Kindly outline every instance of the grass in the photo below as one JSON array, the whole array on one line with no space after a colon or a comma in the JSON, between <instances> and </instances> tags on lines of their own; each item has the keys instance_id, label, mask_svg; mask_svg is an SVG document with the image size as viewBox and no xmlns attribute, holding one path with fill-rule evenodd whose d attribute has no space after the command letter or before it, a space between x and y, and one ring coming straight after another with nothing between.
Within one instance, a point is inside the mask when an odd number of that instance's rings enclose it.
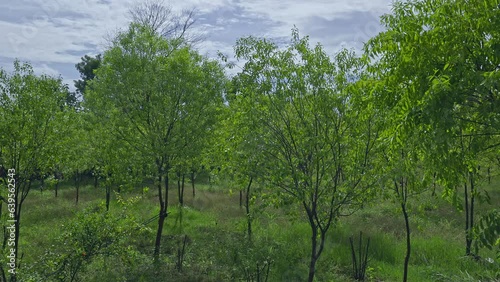
<instances>
[{"instance_id":1,"label":"grass","mask_svg":"<svg viewBox=\"0 0 500 282\"><path fill-rule=\"evenodd\" d=\"M162 265L156 268L151 259L152 248L156 230L156 219L144 225L145 229L126 239L127 259L116 257L96 257L81 275L82 281L231 281L248 278L258 267L271 262L269 281L305 281L308 269L310 229L307 223L299 218L291 219L285 212L269 207L254 216L252 242L246 236L246 220L244 208L239 207L239 193L229 193L220 186L201 184L197 185L196 198L192 196L190 185L186 186L184 207L179 207L177 200L177 190L174 182L169 192L169 215L166 220L162 240ZM410 281L500 281L500 271L498 263L478 262L464 256L463 214L441 198L423 194L411 200L412 253L409 271ZM331 229L325 245L325 249L317 265L317 281L351 281L351 257L349 243L349 236L357 237L361 230L365 238L370 237L368 281L401 281L405 248L404 235L404 222L397 205L389 201L377 201L351 216L342 218ZM81 185L79 204L75 203L76 189L70 184L60 186L59 195L56 199L52 191L33 190L25 202L22 219L20 250L24 255L22 273L37 282L37 262L47 250L51 249L76 213L91 205L104 202L104 191L89 184ZM156 215L159 209L155 189L151 189L147 194L127 210L139 222L144 223ZM174 267L184 236L188 238L183 270L180 274ZM492 203L500 203L499 178L484 186L490 193ZM123 212L113 193L110 209L113 214L118 215ZM125 200L142 193L129 191L122 193ZM482 257L493 257L495 253L481 249ZM483 204L477 209L483 212L495 206Z\"/></svg>"}]
</instances>

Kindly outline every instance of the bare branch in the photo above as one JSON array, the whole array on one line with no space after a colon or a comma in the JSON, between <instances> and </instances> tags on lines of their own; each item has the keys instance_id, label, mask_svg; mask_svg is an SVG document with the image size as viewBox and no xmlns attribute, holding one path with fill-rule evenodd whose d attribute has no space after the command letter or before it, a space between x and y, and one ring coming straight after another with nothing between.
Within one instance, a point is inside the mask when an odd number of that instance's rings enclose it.
<instances>
[{"instance_id":1,"label":"bare branch","mask_svg":"<svg viewBox=\"0 0 500 282\"><path fill-rule=\"evenodd\" d=\"M176 13L169 4L166 3L162 0L147 0L147 1L139 3L129 10L129 15L132 21L149 27L160 36L177 41L181 44L193 45L203 40L203 36L193 30L193 26L196 22L196 9L184 10L180 13Z\"/></svg>"}]
</instances>

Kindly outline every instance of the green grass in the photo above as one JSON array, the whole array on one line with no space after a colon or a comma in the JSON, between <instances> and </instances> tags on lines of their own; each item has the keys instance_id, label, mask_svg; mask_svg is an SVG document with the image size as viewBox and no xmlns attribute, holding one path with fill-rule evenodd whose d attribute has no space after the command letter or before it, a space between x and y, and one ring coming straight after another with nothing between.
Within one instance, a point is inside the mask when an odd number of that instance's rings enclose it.
<instances>
[{"instance_id":1,"label":"green grass","mask_svg":"<svg viewBox=\"0 0 500 282\"><path fill-rule=\"evenodd\" d=\"M248 278L244 272L252 274L258 265L271 262L269 281L304 281L307 277L310 243L310 228L302 218L291 218L282 210L267 207L262 213L254 215L252 242L246 236L246 223L245 210L239 206L238 190L231 194L221 186L202 184L197 185L196 197L192 197L190 185L186 185L184 208L178 205L176 184L172 183L169 193L169 214L165 223L162 244L162 264L156 268L151 260L157 220L149 222L142 231L133 232L131 238L125 238L127 253L126 257L96 257L81 275L81 281L231 281ZM423 194L411 199L412 255L410 261L409 275L410 281L500 281L500 270L498 264L479 262L465 256L463 214L439 197L433 197L429 194ZM350 235L356 238L361 230L365 238L370 238L368 281L400 281L402 277L403 262L405 253L404 222L397 204L387 201L376 201L351 216L342 218L331 229L325 244L325 249L317 265L317 281L351 281L351 256L349 242ZM20 250L24 255L22 273L34 281L41 281L37 261L54 245L78 212L89 206L104 202L104 191L89 184L80 187L80 202L75 204L76 189L69 183L61 187L57 199L52 191L33 190L24 204L22 219ZM126 212L132 214L138 222L143 223L156 215L159 209L155 189L151 188L149 192L135 204L127 208ZM188 237L183 272L178 273L174 265L184 236ZM492 183L484 186L490 191L491 203L500 203L499 178ZM113 194L110 209L112 214L117 216L124 212ZM142 193L138 190L121 193L125 200ZM481 249L480 256L493 257L495 253ZM484 204L477 211L485 211L496 206Z\"/></svg>"}]
</instances>

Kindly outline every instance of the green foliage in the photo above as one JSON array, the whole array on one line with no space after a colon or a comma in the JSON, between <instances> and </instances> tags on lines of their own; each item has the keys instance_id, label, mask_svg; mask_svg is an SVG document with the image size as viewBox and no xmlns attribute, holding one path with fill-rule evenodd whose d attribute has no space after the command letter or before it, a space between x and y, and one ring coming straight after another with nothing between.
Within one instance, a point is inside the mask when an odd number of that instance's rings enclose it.
<instances>
[{"instance_id":1,"label":"green foliage","mask_svg":"<svg viewBox=\"0 0 500 282\"><path fill-rule=\"evenodd\" d=\"M0 166L15 169L19 184L27 181L38 175L42 175L50 170L57 156L53 153L57 146L61 137L66 133L62 125L68 116L65 105L65 98L67 86L63 85L61 78L54 78L44 75L40 76L34 75L32 67L28 64L15 61L13 73L9 74L3 70L0 71Z\"/></svg>"},{"instance_id":2,"label":"green foliage","mask_svg":"<svg viewBox=\"0 0 500 282\"><path fill-rule=\"evenodd\" d=\"M447 1L441 0L427 0L423 1L404 1L396 2L392 13L382 17L382 22L388 30L369 40L365 52L374 59L372 70L377 69L376 76L384 86L377 96L376 101L392 114L391 121L399 132L399 137L406 130L427 155L422 157L437 173L438 178L446 187L451 189L465 180L468 171L475 170L484 154L493 149L498 142L499 101L497 84L492 84L490 78L498 72L498 30L493 19L499 17L498 0L481 1L474 5L462 0ZM457 19L451 25L449 18Z\"/></svg>"},{"instance_id":3,"label":"green foliage","mask_svg":"<svg viewBox=\"0 0 500 282\"><path fill-rule=\"evenodd\" d=\"M112 157L116 151L124 150L120 158L125 159L128 152L137 153L141 157L128 162L134 167L141 169L148 175L161 175L175 166L182 170L187 170L190 162L200 155L207 136L212 132L218 108L222 102L222 93L224 86L224 74L218 63L208 60L189 48L178 45L155 34L151 29L133 23L127 31L121 33L114 39L112 47L104 53L102 64L95 72L96 76L90 84L92 89L84 94L85 106L94 115L93 124L98 120L105 126L95 135L110 138L106 143L114 145L108 148L109 154L102 155ZM104 166L113 166L116 161L108 158ZM109 168L114 172L120 170ZM116 147L115 140L120 143Z\"/></svg>"},{"instance_id":4,"label":"green foliage","mask_svg":"<svg viewBox=\"0 0 500 282\"><path fill-rule=\"evenodd\" d=\"M66 231L61 236L56 247L57 251L52 251L46 254L46 260L47 268L46 272L47 278L64 281L79 281L78 276L94 258L101 256L110 256L117 253L118 249L117 246L123 235L117 225L116 219L109 216L104 210L102 206L98 206L89 208L77 214L74 220L65 227Z\"/></svg>"},{"instance_id":5,"label":"green foliage","mask_svg":"<svg viewBox=\"0 0 500 282\"><path fill-rule=\"evenodd\" d=\"M240 39L235 49L238 58L248 60L243 71L237 78L237 99L244 103L240 113L246 115L247 122L255 124L254 127L265 128L264 135L260 137L265 142L261 149L266 157L264 166L268 180L299 201L307 201L316 189L342 194L340 187L348 187L354 183L363 169L363 154L355 150L363 150L370 146L370 133L363 139L357 138L369 123L369 112L359 116L349 101L356 92L346 90L349 76L356 75L359 65L351 53L343 51L337 55L335 63L325 54L320 45L310 49L307 38L299 39L298 33L295 29L290 47L285 50L279 50L277 46L264 39L260 40L252 37ZM349 143L353 144L344 150L338 149ZM329 196L319 198L328 203ZM342 203L342 196L335 199ZM344 181L340 181L341 174Z\"/></svg>"},{"instance_id":6,"label":"green foliage","mask_svg":"<svg viewBox=\"0 0 500 282\"><path fill-rule=\"evenodd\" d=\"M120 215L112 214L106 211L104 204L92 205L80 212L76 213L75 217L68 223L62 227L64 231L57 240L56 244L45 254L43 263L44 270L43 274L47 279L63 281L80 281L82 274L96 261L119 257L126 262L132 260L135 252L133 248L126 247L125 243L132 234L139 234L145 230L136 220L135 218L127 209L136 204L140 197L134 197L125 201L118 196L118 202L121 207L121 211Z\"/></svg>"},{"instance_id":7,"label":"green foliage","mask_svg":"<svg viewBox=\"0 0 500 282\"><path fill-rule=\"evenodd\" d=\"M106 213L95 191L85 191L92 204L74 215L66 210L82 208L52 200L42 194L28 205L25 237L18 242L27 253L18 279L27 281L66 280L96 281L154 281L164 276L176 281L196 281L261 280L255 274L269 271L269 281L302 281L315 272L317 281L345 281L351 269L347 238L363 224L370 239L370 268L366 269L369 280L400 280L404 245L401 221L395 216L401 206L413 235L413 249L408 276L415 281L467 281L498 279L500 216L498 210L472 209L472 203L495 203L495 196L485 192L485 180L498 174L500 146L500 98L498 89L500 58L500 6L497 0L474 1L458 0L410 0L394 2L392 13L381 17L385 30L367 42L363 59L345 49L330 57L319 43L315 47L294 28L290 44L282 48L268 39L249 37L239 39L235 47L236 58L245 62L242 70L229 83L220 64L201 55L180 38L166 39L149 27L134 23L112 40L110 48L96 57L85 56L76 66L82 78L74 83L84 100L81 108L60 78L35 75L31 66L15 61L12 74L0 69L0 170L15 168L18 187L17 204L23 204L32 186L49 174L92 170L100 179L109 197L112 187L119 187L123 193L114 194L118 210ZM172 193L161 191L166 179L201 172L213 175L200 194L184 207L167 208ZM443 196L467 212L467 240L474 238L486 259L461 257L462 239L455 235L464 231L452 210L441 216L443 203L422 193L432 187L443 192ZM158 220L159 231L169 210L164 234L157 232L157 239L166 242L160 258L153 264L149 239L155 232L147 225ZM146 193L153 178L161 207L154 209L150 197L127 197L139 187ZM247 211L239 210L234 196L219 192L249 187ZM252 241L246 240L242 231L253 223ZM363 214L339 221L342 215L349 215L361 208ZM485 213L475 225L473 210ZM60 181L51 175L46 182L51 187ZM378 193L377 206L367 202ZM64 189L60 202L70 196ZM41 263L33 263L45 251ZM43 219L45 226L33 226ZM489 261L495 252L497 262ZM457 191L467 192L462 199Z\"/></svg>"},{"instance_id":8,"label":"green foliage","mask_svg":"<svg viewBox=\"0 0 500 282\"><path fill-rule=\"evenodd\" d=\"M81 62L75 65L76 69L79 71L81 79L74 81L76 89L80 94L84 93L86 88L89 81L95 78L95 74L94 71L100 67L102 60L102 56L103 55L99 54L94 57L87 55L81 58Z\"/></svg>"},{"instance_id":9,"label":"green foliage","mask_svg":"<svg viewBox=\"0 0 500 282\"><path fill-rule=\"evenodd\" d=\"M488 213L482 216L476 226L473 230L474 236L476 240L476 247L485 247L491 250L495 248L497 256L496 258L498 263L500 263L500 211L496 210L493 210Z\"/></svg>"},{"instance_id":10,"label":"green foliage","mask_svg":"<svg viewBox=\"0 0 500 282\"><path fill-rule=\"evenodd\" d=\"M363 64L351 51L343 50L337 54L333 60L325 53L320 45L309 47L308 37L300 38L297 30L293 29L290 46L283 50L268 40L249 37L238 40L235 50L237 59L247 60L243 69L233 81L234 91L229 99L230 107L233 102L237 109L233 114L249 125L248 129L243 128L243 140L250 140L244 135L253 134L248 148L258 146L260 166L265 181L279 189L272 192L281 205L292 202L299 204L304 208L312 231L312 265L323 251L323 240L332 223L336 221L340 214L361 204L369 189L363 181L370 169L370 154L376 138L377 130L374 124L374 115L366 105L367 100L363 98L365 90L352 82L361 76ZM316 244L316 234L321 237L321 243ZM309 282L314 274L310 272Z\"/></svg>"}]
</instances>

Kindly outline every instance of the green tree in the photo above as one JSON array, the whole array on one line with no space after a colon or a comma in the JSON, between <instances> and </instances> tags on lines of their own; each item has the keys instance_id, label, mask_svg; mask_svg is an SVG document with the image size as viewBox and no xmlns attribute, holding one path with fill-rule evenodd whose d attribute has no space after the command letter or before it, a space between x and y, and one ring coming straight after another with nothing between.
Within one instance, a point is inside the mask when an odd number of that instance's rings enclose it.
<instances>
[{"instance_id":1,"label":"green tree","mask_svg":"<svg viewBox=\"0 0 500 282\"><path fill-rule=\"evenodd\" d=\"M72 105L76 106L79 105L79 100L82 96L86 89L89 82L90 81L95 78L95 70L98 69L102 62L102 56L103 55L99 54L95 56L86 55L80 59L82 61L75 65L76 68L80 74L80 79L74 81L74 85L76 89L76 93L73 94L70 100Z\"/></svg>"},{"instance_id":2,"label":"green tree","mask_svg":"<svg viewBox=\"0 0 500 282\"><path fill-rule=\"evenodd\" d=\"M0 71L0 167L14 170L15 191L13 196L15 205L12 209L14 224L15 238L7 245L12 248L19 267L19 244L22 209L24 203L36 179L49 172L54 163L53 152L57 149L57 145L65 133L61 125L65 120L67 113L66 102L67 86L63 84L61 78L55 78L44 75L38 76L33 73L32 67L28 64L14 61L14 71L10 74L3 70ZM15 273L11 273L11 281L16 281ZM7 183L6 175L3 183ZM6 264L2 263L2 269Z\"/></svg>"},{"instance_id":3,"label":"green tree","mask_svg":"<svg viewBox=\"0 0 500 282\"><path fill-rule=\"evenodd\" d=\"M430 175L432 171L426 169L423 156L418 150L417 142L420 140L418 132L405 131L401 128L386 126L381 134L379 150L383 159L377 162L378 168L378 178L383 179L381 189L385 192L383 196L392 198L399 205L405 223L406 247L405 257L403 265L403 281L408 281L409 264L411 256L411 230L410 221L411 211L410 207L412 197L422 193L428 191L433 179ZM387 123L392 125L392 122Z\"/></svg>"},{"instance_id":4,"label":"green tree","mask_svg":"<svg viewBox=\"0 0 500 282\"><path fill-rule=\"evenodd\" d=\"M252 122L263 129L265 144L263 148L265 156L266 181L277 188L278 199L299 204L305 212L311 229L311 251L309 267L308 281L314 281L316 263L324 248L325 239L329 230L342 214L349 213L361 202L367 187L363 181L370 168L370 152L373 147L376 133L369 107L363 108L362 89L352 83L360 74L362 66L352 53L345 50L338 53L333 62L319 44L313 48L309 47L308 38L299 38L298 31L294 29L291 45L283 51L267 40L250 37L238 40L236 47L236 57L247 61L242 72L237 75L238 83L237 94L248 100L247 105L252 107L245 108L243 114L252 114Z\"/></svg>"},{"instance_id":5,"label":"green tree","mask_svg":"<svg viewBox=\"0 0 500 282\"><path fill-rule=\"evenodd\" d=\"M253 106L253 102L234 92L239 87L236 78L226 96L227 105L224 109L217 132L217 141L213 148L214 157L219 163L222 172L226 179L230 179L231 183L237 186L240 194L240 207L245 206L247 221L247 236L251 241L252 233L253 212L251 210L251 200L254 198L252 194L252 185L264 180L263 176L264 170L260 168L265 163L265 159L263 147L265 144L263 128L258 125L255 121L255 112L250 110Z\"/></svg>"},{"instance_id":6,"label":"green tree","mask_svg":"<svg viewBox=\"0 0 500 282\"><path fill-rule=\"evenodd\" d=\"M147 167L154 168L150 173L154 176L158 190L159 214L157 234L155 244L154 257L158 261L160 251L161 237L164 221L167 216L169 176L176 159L186 150L186 145L182 132L192 133L196 131L188 126L196 124L192 120L206 116L211 116L215 104L222 103L222 90L224 74L218 63L207 60L189 48L160 37L150 28L136 24L131 24L128 30L120 34L114 39L112 47L104 53L102 65L96 72L96 77L91 84L91 91L87 91L84 96L87 108L93 111L98 118L112 126L107 127L115 138L119 138L139 154Z\"/></svg>"},{"instance_id":7,"label":"green tree","mask_svg":"<svg viewBox=\"0 0 500 282\"><path fill-rule=\"evenodd\" d=\"M171 6L167 4L162 0L148 0L138 4L129 10L129 15L133 22L146 26L153 30L156 34L172 41L172 43L179 42L186 43L190 45L194 45L202 40L203 36L193 30L193 27L196 22L196 9L184 10L179 13L173 11Z\"/></svg>"},{"instance_id":8,"label":"green tree","mask_svg":"<svg viewBox=\"0 0 500 282\"><path fill-rule=\"evenodd\" d=\"M480 175L480 165L493 150L498 150L498 140L500 124L500 101L498 89L500 58L499 48L500 44L498 31L500 7L497 0L477 1L449 0L424 0L420 1L401 1L394 4L392 13L381 18L386 30L370 40L366 46L366 52L373 60L372 66L383 85L383 91L378 92L376 99L391 119L390 127L396 128L400 132L413 133L412 144L418 145L415 149L425 162L426 170L435 170L437 180L446 187L444 196L456 193L455 188L464 185L464 208L466 216L466 254L470 254L472 242L471 230L474 226L475 201L480 194L477 186Z\"/></svg>"}]
</instances>

